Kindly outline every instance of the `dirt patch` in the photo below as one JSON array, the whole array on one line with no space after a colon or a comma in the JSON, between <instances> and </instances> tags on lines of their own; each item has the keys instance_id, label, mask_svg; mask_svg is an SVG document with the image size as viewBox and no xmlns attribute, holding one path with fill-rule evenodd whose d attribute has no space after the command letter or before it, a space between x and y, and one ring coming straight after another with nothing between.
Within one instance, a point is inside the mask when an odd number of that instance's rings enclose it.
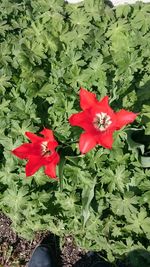
<instances>
[{"instance_id":1,"label":"dirt patch","mask_svg":"<svg viewBox=\"0 0 150 267\"><path fill-rule=\"evenodd\" d=\"M2 213L0 213L0 263L5 267L12 266L25 266L29 259L32 252L36 245L40 242L42 238L42 234L37 234L32 242L30 242L20 237L15 233L13 231L11 228L11 221Z\"/></svg>"},{"instance_id":2,"label":"dirt patch","mask_svg":"<svg viewBox=\"0 0 150 267\"><path fill-rule=\"evenodd\" d=\"M63 267L72 267L70 266L79 267L90 267L92 262L97 259L90 254L86 254L85 251L74 245L73 237L70 236L65 238L65 243L63 247L61 253L59 247L59 240L54 236L47 232L41 233L36 234L34 240L28 241L23 238L19 237L11 228L11 220L6 217L3 213L0 213L0 264L4 267L27 267L27 264L35 248L44 238L45 241L48 237L51 246L54 252L54 256L56 259L56 263L58 267L62 266Z\"/></svg>"}]
</instances>

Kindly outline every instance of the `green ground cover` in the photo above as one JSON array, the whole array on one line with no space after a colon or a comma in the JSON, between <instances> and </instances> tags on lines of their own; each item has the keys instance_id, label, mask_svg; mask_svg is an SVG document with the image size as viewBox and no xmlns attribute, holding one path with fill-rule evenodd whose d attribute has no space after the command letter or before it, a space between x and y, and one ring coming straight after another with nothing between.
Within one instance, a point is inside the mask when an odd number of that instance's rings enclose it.
<instances>
[{"instance_id":1,"label":"green ground cover","mask_svg":"<svg viewBox=\"0 0 150 267\"><path fill-rule=\"evenodd\" d=\"M31 239L36 231L43 230L48 230L61 237L62 242L65 235L72 234L79 246L88 250L101 251L110 262L135 249L149 249L150 227L149 207L150 203L150 165L149 161L150 125L150 4L137 3L134 7L129 5L112 8L105 4L100 0L87 0L77 5L70 5L61 0L27 0L19 1L2 0L0 4L0 146L0 209L12 219L14 229L23 237ZM140 113L135 122L114 133L114 142L112 151L99 146L82 156L76 145L82 130L67 123L70 115L80 111L78 93L81 86L96 94L98 99L108 95L111 107L116 111L123 108L131 111ZM26 178L24 169L26 162L15 157L10 151L27 141L25 131L39 133L45 127L52 130L59 144L57 150L61 157L57 172L59 180L51 180L41 169L31 177Z\"/></svg>"}]
</instances>

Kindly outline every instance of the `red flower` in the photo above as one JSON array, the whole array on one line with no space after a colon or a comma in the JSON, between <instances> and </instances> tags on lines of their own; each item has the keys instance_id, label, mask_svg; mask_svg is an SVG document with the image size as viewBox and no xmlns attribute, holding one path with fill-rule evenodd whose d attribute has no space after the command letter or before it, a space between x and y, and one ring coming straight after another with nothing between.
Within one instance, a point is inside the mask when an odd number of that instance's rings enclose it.
<instances>
[{"instance_id":1,"label":"red flower","mask_svg":"<svg viewBox=\"0 0 150 267\"><path fill-rule=\"evenodd\" d=\"M51 130L45 128L39 133L45 137L42 137L38 136L30 132L25 133L27 137L31 140L31 143L26 143L13 150L12 153L18 157L19 158L28 160L25 171L26 171L26 176L30 176L34 174L37 170L43 166L45 166L45 174L51 177L51 178L55 178L56 176L56 165L58 164L59 160L60 159L58 154L55 150L55 149L58 145L58 144L54 138L53 133Z\"/></svg>"},{"instance_id":2,"label":"red flower","mask_svg":"<svg viewBox=\"0 0 150 267\"><path fill-rule=\"evenodd\" d=\"M120 129L124 126L134 121L137 115L135 113L127 111L123 109L118 112L114 112L111 108L108 103L108 96L106 96L100 101L96 100L96 95L82 88L80 90L80 105L83 111L79 113L71 115L69 121L72 126L78 126L84 129L86 131L81 134L79 142L79 148L82 153L86 153L98 144L106 148L111 149L113 142L113 132Z\"/></svg>"}]
</instances>

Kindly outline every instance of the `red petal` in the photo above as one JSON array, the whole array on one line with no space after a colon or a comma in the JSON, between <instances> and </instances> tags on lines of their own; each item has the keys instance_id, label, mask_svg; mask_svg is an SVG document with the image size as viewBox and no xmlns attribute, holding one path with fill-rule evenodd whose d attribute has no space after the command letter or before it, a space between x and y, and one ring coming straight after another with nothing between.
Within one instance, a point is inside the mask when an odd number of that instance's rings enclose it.
<instances>
[{"instance_id":1,"label":"red petal","mask_svg":"<svg viewBox=\"0 0 150 267\"><path fill-rule=\"evenodd\" d=\"M98 103L98 99L97 101L96 96L94 93L88 91L83 88L81 88L80 91L80 106L83 110L87 109L91 107L97 103Z\"/></svg>"},{"instance_id":2,"label":"red petal","mask_svg":"<svg viewBox=\"0 0 150 267\"><path fill-rule=\"evenodd\" d=\"M22 159L26 159L30 156L32 156L30 155L36 156L41 154L41 146L37 144L36 145L32 143L26 143L22 145L12 151L13 154Z\"/></svg>"},{"instance_id":3,"label":"red petal","mask_svg":"<svg viewBox=\"0 0 150 267\"><path fill-rule=\"evenodd\" d=\"M25 134L31 141L32 142L37 142L42 141L43 138L38 136L33 133L29 132L25 132Z\"/></svg>"},{"instance_id":4,"label":"red petal","mask_svg":"<svg viewBox=\"0 0 150 267\"><path fill-rule=\"evenodd\" d=\"M76 114L73 114L69 119L70 124L73 126L78 126L89 132L93 132L94 134L95 130L95 129L92 122L92 117L89 111L87 110Z\"/></svg>"},{"instance_id":5,"label":"red petal","mask_svg":"<svg viewBox=\"0 0 150 267\"><path fill-rule=\"evenodd\" d=\"M137 116L138 114L124 110L123 108L121 111L120 109L120 111L116 113L116 129L118 130L122 128L124 126L128 124L133 122Z\"/></svg>"},{"instance_id":6,"label":"red petal","mask_svg":"<svg viewBox=\"0 0 150 267\"><path fill-rule=\"evenodd\" d=\"M45 166L45 174L51 177L52 178L56 178L56 166L58 163L60 159L59 155L57 154L59 153L55 153L53 156L53 158L52 162Z\"/></svg>"},{"instance_id":7,"label":"red petal","mask_svg":"<svg viewBox=\"0 0 150 267\"><path fill-rule=\"evenodd\" d=\"M112 148L113 140L113 133L112 131L108 131L107 133L107 131L103 133L100 133L97 139L97 143L102 146L106 148L110 149Z\"/></svg>"},{"instance_id":8,"label":"red petal","mask_svg":"<svg viewBox=\"0 0 150 267\"><path fill-rule=\"evenodd\" d=\"M109 97L107 96L103 97L99 102L99 104L106 106L109 106Z\"/></svg>"},{"instance_id":9,"label":"red petal","mask_svg":"<svg viewBox=\"0 0 150 267\"><path fill-rule=\"evenodd\" d=\"M52 164L50 164L46 166L45 167L45 174L50 177L52 178L56 178L56 165L55 165L51 163Z\"/></svg>"},{"instance_id":10,"label":"red petal","mask_svg":"<svg viewBox=\"0 0 150 267\"><path fill-rule=\"evenodd\" d=\"M39 133L45 136L44 137L50 141L54 141L55 140L53 135L53 131L46 128L45 128Z\"/></svg>"},{"instance_id":11,"label":"red petal","mask_svg":"<svg viewBox=\"0 0 150 267\"><path fill-rule=\"evenodd\" d=\"M28 163L26 165L26 170L25 168L26 174L26 176L32 176L35 172L39 170L39 168L43 166L45 162L41 157L35 156L31 156L29 159Z\"/></svg>"},{"instance_id":12,"label":"red petal","mask_svg":"<svg viewBox=\"0 0 150 267\"><path fill-rule=\"evenodd\" d=\"M96 139L95 141L94 135L87 133L82 133L80 136L79 144L79 148L81 152L82 154L83 152L83 154L88 152L93 148L94 148L96 144Z\"/></svg>"},{"instance_id":13,"label":"red petal","mask_svg":"<svg viewBox=\"0 0 150 267\"><path fill-rule=\"evenodd\" d=\"M106 112L106 113L111 116L115 113L114 112L110 106L109 105L109 97L107 96L103 97L105 98L101 98L103 99L99 101L98 106L101 110L102 112Z\"/></svg>"},{"instance_id":14,"label":"red petal","mask_svg":"<svg viewBox=\"0 0 150 267\"><path fill-rule=\"evenodd\" d=\"M58 145L57 141L52 141L54 142L48 142L48 145L47 146L49 150L54 150Z\"/></svg>"},{"instance_id":15,"label":"red petal","mask_svg":"<svg viewBox=\"0 0 150 267\"><path fill-rule=\"evenodd\" d=\"M26 143L13 150L12 151L13 154L19 158L24 159L28 158L29 155L33 152L34 152L33 147L32 149L32 144L28 143Z\"/></svg>"},{"instance_id":16,"label":"red petal","mask_svg":"<svg viewBox=\"0 0 150 267\"><path fill-rule=\"evenodd\" d=\"M56 152L55 151L53 158L53 162L55 165L58 164L58 163L60 159L60 157L58 153Z\"/></svg>"}]
</instances>

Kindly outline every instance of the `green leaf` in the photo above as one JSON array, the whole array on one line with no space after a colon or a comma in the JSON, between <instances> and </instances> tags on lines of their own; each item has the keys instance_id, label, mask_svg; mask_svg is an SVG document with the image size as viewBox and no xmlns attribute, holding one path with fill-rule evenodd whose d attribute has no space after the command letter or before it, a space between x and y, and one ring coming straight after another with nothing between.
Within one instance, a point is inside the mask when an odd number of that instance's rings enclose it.
<instances>
[{"instance_id":1,"label":"green leaf","mask_svg":"<svg viewBox=\"0 0 150 267\"><path fill-rule=\"evenodd\" d=\"M140 149L142 154L144 153L145 148L143 144L138 143L133 140L132 135L133 133L141 131L139 129L130 128L132 129L128 129L126 130L127 134L127 141L130 149L136 152L137 156L138 154L137 148L138 148ZM141 129L142 132L143 129Z\"/></svg>"},{"instance_id":2,"label":"green leaf","mask_svg":"<svg viewBox=\"0 0 150 267\"><path fill-rule=\"evenodd\" d=\"M66 161L65 155L62 153L61 152L61 156L60 161L58 167L58 174L60 182L60 189L62 192L63 188L63 174L64 168Z\"/></svg>"},{"instance_id":3,"label":"green leaf","mask_svg":"<svg viewBox=\"0 0 150 267\"><path fill-rule=\"evenodd\" d=\"M85 6L85 10L90 16L94 18L94 20L99 20L99 18L103 11L104 5L102 0L86 0L84 4Z\"/></svg>"},{"instance_id":4,"label":"green leaf","mask_svg":"<svg viewBox=\"0 0 150 267\"><path fill-rule=\"evenodd\" d=\"M142 156L140 158L141 164L143 168L147 168L150 167L150 157Z\"/></svg>"},{"instance_id":5,"label":"green leaf","mask_svg":"<svg viewBox=\"0 0 150 267\"><path fill-rule=\"evenodd\" d=\"M109 168L106 168L108 169L102 171L101 183L104 184L108 184L108 188L109 192L112 192L116 190L121 192L123 193L125 189L127 180L128 180L128 175L131 173L127 171L124 166L118 166L114 172Z\"/></svg>"},{"instance_id":6,"label":"green leaf","mask_svg":"<svg viewBox=\"0 0 150 267\"><path fill-rule=\"evenodd\" d=\"M129 192L130 193L126 193L122 198L118 196L114 197L111 198L111 206L114 213L115 214L119 216L123 216L123 214L126 218L130 218L131 214L137 213L139 211L136 208L137 203L138 205L138 199L134 194Z\"/></svg>"},{"instance_id":7,"label":"green leaf","mask_svg":"<svg viewBox=\"0 0 150 267\"><path fill-rule=\"evenodd\" d=\"M83 225L85 226L86 223L90 216L90 205L92 200L94 196L94 190L96 182L96 178L95 177L93 181L91 181L91 184L87 185L86 184L82 191L82 215L84 219Z\"/></svg>"},{"instance_id":8,"label":"green leaf","mask_svg":"<svg viewBox=\"0 0 150 267\"><path fill-rule=\"evenodd\" d=\"M150 219L147 215L147 213L145 209L141 208L140 212L136 214L131 214L130 218L128 218L128 222L129 224L124 228L128 230L128 231L132 231L138 234L141 233L139 234L143 233L143 232L148 234L149 233L150 225Z\"/></svg>"}]
</instances>

